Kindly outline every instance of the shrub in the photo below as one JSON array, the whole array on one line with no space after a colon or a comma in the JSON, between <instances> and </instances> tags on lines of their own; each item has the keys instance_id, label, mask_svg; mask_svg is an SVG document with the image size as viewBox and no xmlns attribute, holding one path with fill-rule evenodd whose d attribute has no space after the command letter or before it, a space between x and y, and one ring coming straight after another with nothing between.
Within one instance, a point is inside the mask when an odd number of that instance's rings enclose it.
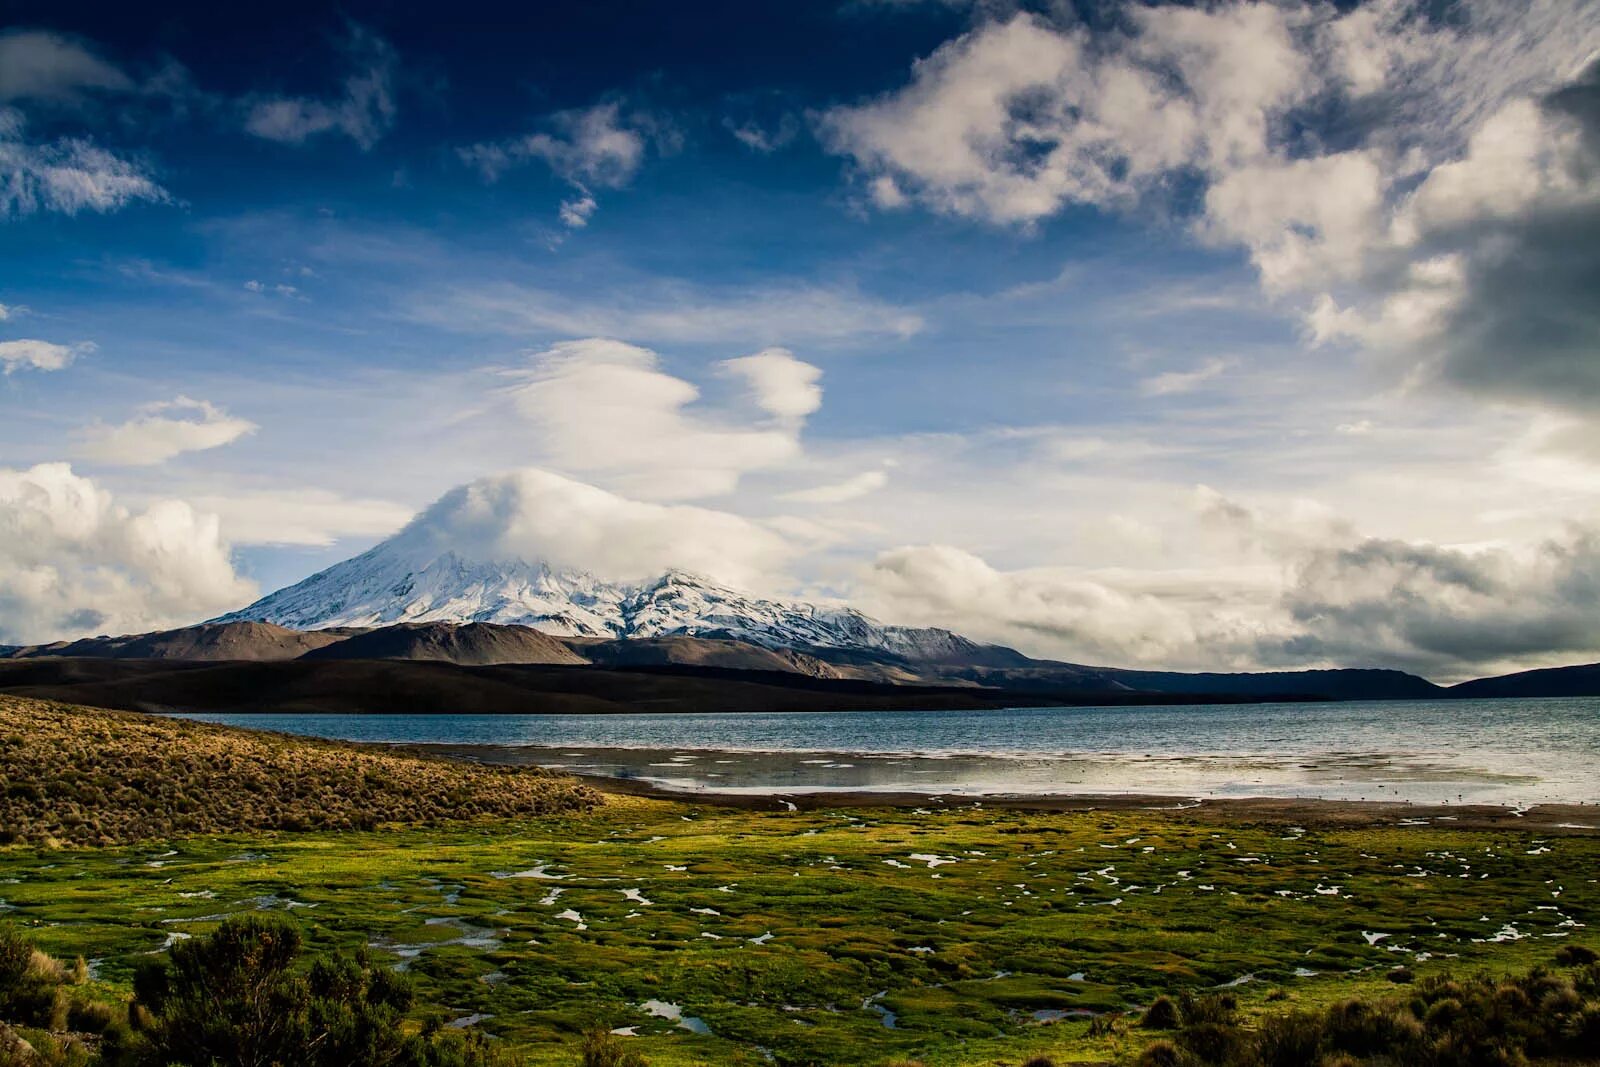
<instances>
[{"instance_id":1,"label":"shrub","mask_svg":"<svg viewBox=\"0 0 1600 1067\"><path fill-rule=\"evenodd\" d=\"M0 998L4 996L24 979L30 967L34 948L19 932L9 925L0 926Z\"/></svg>"},{"instance_id":2,"label":"shrub","mask_svg":"<svg viewBox=\"0 0 1600 1067\"><path fill-rule=\"evenodd\" d=\"M1318 1061L1323 1042L1322 1020L1315 1014L1304 1012L1292 1012L1284 1015L1270 1017L1264 1021L1254 1038L1252 1067L1305 1067Z\"/></svg>"},{"instance_id":3,"label":"shrub","mask_svg":"<svg viewBox=\"0 0 1600 1067\"><path fill-rule=\"evenodd\" d=\"M1422 1029L1415 1016L1392 1005L1376 1005L1362 1000L1348 1000L1329 1009L1325 1019L1327 1040L1334 1049L1362 1056L1409 1049L1416 1044Z\"/></svg>"},{"instance_id":4,"label":"shrub","mask_svg":"<svg viewBox=\"0 0 1600 1067\"><path fill-rule=\"evenodd\" d=\"M1159 1040L1146 1047L1141 1053L1135 1062L1136 1067L1182 1067L1184 1060L1178 1048L1169 1041Z\"/></svg>"},{"instance_id":5,"label":"shrub","mask_svg":"<svg viewBox=\"0 0 1600 1067\"><path fill-rule=\"evenodd\" d=\"M1182 1026L1173 1042L1156 1042L1137 1062L1145 1067L1224 1064L1233 1067L1366 1067L1415 1064L1419 1067L1525 1067L1529 1062L1596 1063L1600 1042L1600 965L1587 964L1572 975L1536 968L1524 975L1501 980L1481 976L1470 979L1431 978L1418 982L1408 996L1371 1000L1350 999L1318 1013L1296 1012L1263 1018L1254 1034L1246 1036L1232 1023L1232 1006L1215 998L1183 998L1180 1010Z\"/></svg>"},{"instance_id":6,"label":"shrub","mask_svg":"<svg viewBox=\"0 0 1600 1067\"><path fill-rule=\"evenodd\" d=\"M112 1024L115 1013L110 1005L96 1001L75 1001L68 1006L66 1017L66 1029L82 1033L104 1033Z\"/></svg>"},{"instance_id":7,"label":"shrub","mask_svg":"<svg viewBox=\"0 0 1600 1067\"><path fill-rule=\"evenodd\" d=\"M58 962L34 949L30 942L11 926L0 927L0 1021L48 1029L60 1029L65 1025L66 1002L61 986L66 973Z\"/></svg>"},{"instance_id":8,"label":"shrub","mask_svg":"<svg viewBox=\"0 0 1600 1067\"><path fill-rule=\"evenodd\" d=\"M250 914L226 920L211 936L175 944L167 960L150 961L134 975L135 1003L146 1011L143 1058L149 1064L201 1067L251 1067L278 1063L309 1067L476 1067L498 1060L481 1035L427 1033L408 1036L400 1026L414 996L405 977L374 965L367 953L316 958L304 972L296 967L302 943L298 929L280 917Z\"/></svg>"},{"instance_id":9,"label":"shrub","mask_svg":"<svg viewBox=\"0 0 1600 1067\"><path fill-rule=\"evenodd\" d=\"M1145 1011L1140 1021L1141 1026L1148 1029L1171 1030L1178 1028L1181 1022L1178 1006L1170 997L1163 995L1157 997Z\"/></svg>"},{"instance_id":10,"label":"shrub","mask_svg":"<svg viewBox=\"0 0 1600 1067\"><path fill-rule=\"evenodd\" d=\"M1575 967L1594 963L1600 960L1600 953L1586 946L1573 944L1564 946L1557 951L1555 955L1556 963L1563 966Z\"/></svg>"},{"instance_id":11,"label":"shrub","mask_svg":"<svg viewBox=\"0 0 1600 1067\"><path fill-rule=\"evenodd\" d=\"M1041 1055L1031 1057L1023 1062L1022 1067L1055 1067L1054 1061L1049 1056Z\"/></svg>"},{"instance_id":12,"label":"shrub","mask_svg":"<svg viewBox=\"0 0 1600 1067\"><path fill-rule=\"evenodd\" d=\"M640 1053L626 1047L618 1037L602 1028L595 1028L586 1033L581 1046L581 1067L648 1067Z\"/></svg>"},{"instance_id":13,"label":"shrub","mask_svg":"<svg viewBox=\"0 0 1600 1067\"><path fill-rule=\"evenodd\" d=\"M1197 997L1185 992L1180 999L1180 1007L1182 1019L1185 1026L1196 1026L1206 1024L1228 1025L1233 1022L1238 1004L1232 995L1212 995Z\"/></svg>"}]
</instances>

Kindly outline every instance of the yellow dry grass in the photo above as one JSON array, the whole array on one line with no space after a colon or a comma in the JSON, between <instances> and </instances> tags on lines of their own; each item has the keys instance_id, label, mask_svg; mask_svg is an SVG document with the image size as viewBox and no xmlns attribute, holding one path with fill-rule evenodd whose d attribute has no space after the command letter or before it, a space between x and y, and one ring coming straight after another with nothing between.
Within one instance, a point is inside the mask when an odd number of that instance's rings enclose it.
<instances>
[{"instance_id":1,"label":"yellow dry grass","mask_svg":"<svg viewBox=\"0 0 1600 1067\"><path fill-rule=\"evenodd\" d=\"M348 744L265 734L191 722L0 695L0 843L108 845L197 834L277 830L365 829L387 824L426 825L483 818L509 818L585 812L602 802L600 792L571 778L532 769L477 766L405 754L391 754Z\"/></svg>"}]
</instances>

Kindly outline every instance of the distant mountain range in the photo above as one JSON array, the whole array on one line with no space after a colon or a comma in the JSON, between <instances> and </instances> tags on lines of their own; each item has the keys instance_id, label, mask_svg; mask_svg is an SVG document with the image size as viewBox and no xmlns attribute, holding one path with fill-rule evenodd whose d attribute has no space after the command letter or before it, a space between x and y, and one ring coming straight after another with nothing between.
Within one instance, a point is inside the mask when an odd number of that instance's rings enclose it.
<instances>
[{"instance_id":1,"label":"distant mountain range","mask_svg":"<svg viewBox=\"0 0 1600 1067\"><path fill-rule=\"evenodd\" d=\"M0 651L0 690L79 703L146 710L512 712L812 710L1311 700L1600 695L1600 665L1537 671L1441 687L1412 675L1388 670L1324 670L1227 674L1132 671L1036 660L1004 647L976 645L966 658L952 646L913 644L921 659L894 650L837 647L775 648L726 637L557 637L521 624L433 622L303 631L263 622L226 622L125 637L101 637Z\"/></svg>"},{"instance_id":2,"label":"distant mountain range","mask_svg":"<svg viewBox=\"0 0 1600 1067\"><path fill-rule=\"evenodd\" d=\"M851 608L751 597L679 570L639 583L618 583L536 560L472 558L453 541L450 509L461 505L447 496L393 537L367 551L207 624L156 633L1 649L0 688L111 706L318 710L584 710L967 706L1297 699L1325 700L1600 694L1600 665L1530 672L1445 688L1401 671L1367 669L1242 673L1188 673L1119 669L1037 659L941 629L884 625Z\"/></svg>"}]
</instances>

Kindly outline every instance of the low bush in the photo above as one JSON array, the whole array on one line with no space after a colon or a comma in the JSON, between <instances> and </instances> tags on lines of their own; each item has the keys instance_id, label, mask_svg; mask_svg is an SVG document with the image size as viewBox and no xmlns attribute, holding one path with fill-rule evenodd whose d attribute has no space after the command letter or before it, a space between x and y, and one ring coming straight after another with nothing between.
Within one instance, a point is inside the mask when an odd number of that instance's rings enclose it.
<instances>
[{"instance_id":1,"label":"low bush","mask_svg":"<svg viewBox=\"0 0 1600 1067\"><path fill-rule=\"evenodd\" d=\"M301 967L301 937L296 927L277 916L247 915L225 920L211 936L175 944L167 959L151 960L134 975L135 1000L148 1019L128 1058L131 1063L153 1067L260 1067L288 1063L305 1067L485 1067L499 1060L482 1036L432 1030L409 1035L401 1025L414 997L406 977L376 965L365 952L320 957Z\"/></svg>"},{"instance_id":2,"label":"low bush","mask_svg":"<svg viewBox=\"0 0 1600 1067\"><path fill-rule=\"evenodd\" d=\"M1572 970L1556 971L1539 968L1513 978L1478 976L1462 979L1439 977L1412 982L1406 997L1346 1000L1318 1012L1299 1011L1265 1017L1253 1030L1240 1023L1229 997L1185 997L1178 1003L1176 1039L1149 1044L1136 1061L1139 1067L1379 1067L1524 1067L1528 1062L1600 1063L1600 963L1588 961L1583 951L1559 954Z\"/></svg>"},{"instance_id":3,"label":"low bush","mask_svg":"<svg viewBox=\"0 0 1600 1067\"><path fill-rule=\"evenodd\" d=\"M595 1028L586 1033L580 1049L581 1067L649 1067L641 1055L628 1047L615 1035L602 1028Z\"/></svg>"}]
</instances>

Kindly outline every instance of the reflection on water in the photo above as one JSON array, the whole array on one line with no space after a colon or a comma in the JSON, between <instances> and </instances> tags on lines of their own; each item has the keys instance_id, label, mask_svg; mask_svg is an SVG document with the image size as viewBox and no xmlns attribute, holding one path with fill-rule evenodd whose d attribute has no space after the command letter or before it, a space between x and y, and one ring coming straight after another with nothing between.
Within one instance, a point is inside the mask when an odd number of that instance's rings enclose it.
<instances>
[{"instance_id":1,"label":"reflection on water","mask_svg":"<svg viewBox=\"0 0 1600 1067\"><path fill-rule=\"evenodd\" d=\"M1550 801L1599 802L1600 699L1175 706L1148 708L1038 708L977 711L656 715L193 715L196 719L358 741L500 747L475 753L478 757L636 779L679 789L768 793L825 790L890 790L959 795L986 793L1122 793L1225 796L1306 796L1345 799L1527 803Z\"/></svg>"},{"instance_id":2,"label":"reflection on water","mask_svg":"<svg viewBox=\"0 0 1600 1067\"><path fill-rule=\"evenodd\" d=\"M578 773L636 780L674 790L764 794L822 791L902 791L951 796L995 794L1139 793L1165 795L1252 796L1313 796L1338 799L1454 801L1459 796L1477 800L1512 797L1519 787L1539 787L1539 778L1393 756L1331 754L1325 757L1282 759L1216 756L1141 757L1113 754L1041 758L964 755L937 756L836 754L832 759L797 758L810 753L743 753L604 748L558 751L536 746L469 751L472 757L499 763L529 764Z\"/></svg>"}]
</instances>

